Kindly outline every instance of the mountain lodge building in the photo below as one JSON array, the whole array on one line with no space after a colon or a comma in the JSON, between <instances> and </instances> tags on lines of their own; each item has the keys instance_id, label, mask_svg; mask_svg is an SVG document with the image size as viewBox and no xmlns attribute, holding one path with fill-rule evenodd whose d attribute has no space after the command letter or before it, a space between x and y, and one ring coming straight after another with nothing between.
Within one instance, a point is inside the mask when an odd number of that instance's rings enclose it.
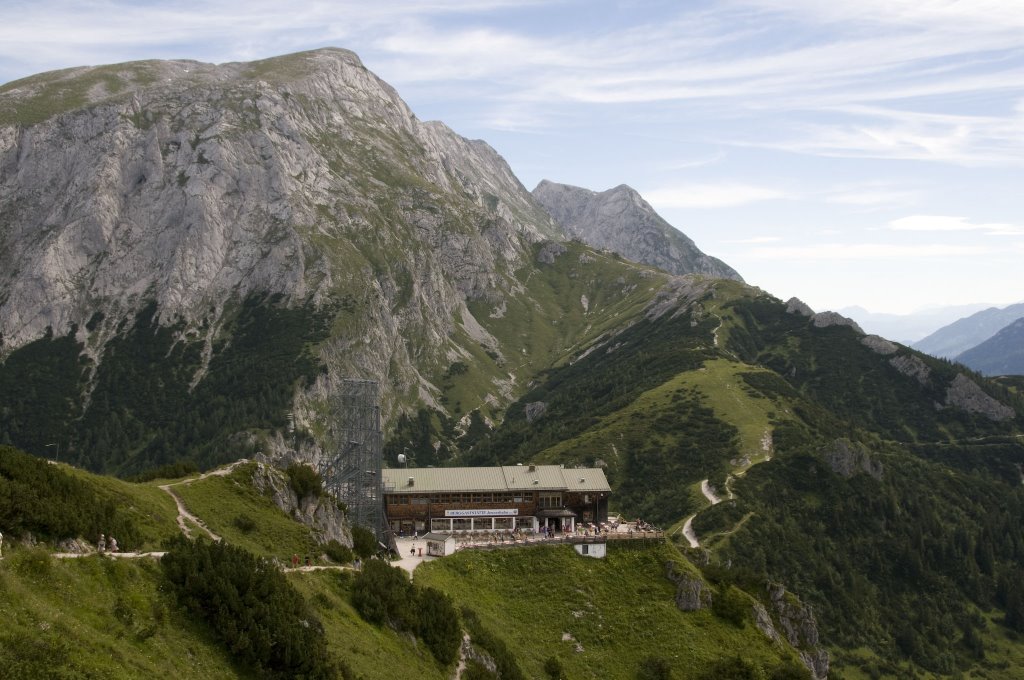
<instances>
[{"instance_id":1,"label":"mountain lodge building","mask_svg":"<svg viewBox=\"0 0 1024 680\"><path fill-rule=\"evenodd\" d=\"M388 525L397 536L428 532L441 533L512 531L537 532L543 527L572 533L578 523L607 521L610 487L603 471L598 468L564 468L558 465L517 465L513 466L460 468L398 468L382 470L384 507Z\"/></svg>"}]
</instances>

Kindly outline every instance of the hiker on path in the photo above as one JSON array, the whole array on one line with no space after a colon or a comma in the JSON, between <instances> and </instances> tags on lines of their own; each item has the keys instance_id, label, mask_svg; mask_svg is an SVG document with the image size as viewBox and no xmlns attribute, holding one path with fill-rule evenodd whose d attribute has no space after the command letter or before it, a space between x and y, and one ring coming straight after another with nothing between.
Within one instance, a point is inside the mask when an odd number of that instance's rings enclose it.
<instances>
[{"instance_id":1,"label":"hiker on path","mask_svg":"<svg viewBox=\"0 0 1024 680\"><path fill-rule=\"evenodd\" d=\"M118 545L116 540L113 536L109 536L109 552L116 553L119 551Z\"/></svg>"},{"instance_id":2,"label":"hiker on path","mask_svg":"<svg viewBox=\"0 0 1024 680\"><path fill-rule=\"evenodd\" d=\"M99 554L103 554L106 549L106 542L105 535L101 533L97 544L98 552Z\"/></svg>"}]
</instances>

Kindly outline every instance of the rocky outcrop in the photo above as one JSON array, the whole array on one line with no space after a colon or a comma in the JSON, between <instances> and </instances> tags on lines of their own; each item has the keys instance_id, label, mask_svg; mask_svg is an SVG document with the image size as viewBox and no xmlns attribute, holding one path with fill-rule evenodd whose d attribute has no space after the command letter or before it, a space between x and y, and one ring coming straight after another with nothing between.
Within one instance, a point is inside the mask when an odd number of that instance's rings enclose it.
<instances>
[{"instance_id":1,"label":"rocky outcrop","mask_svg":"<svg viewBox=\"0 0 1024 680\"><path fill-rule=\"evenodd\" d=\"M560 243L554 242L550 242L543 245L538 252L536 260L540 263L550 265L554 264L558 257L567 252L566 247Z\"/></svg>"},{"instance_id":2,"label":"rocky outcrop","mask_svg":"<svg viewBox=\"0 0 1024 680\"><path fill-rule=\"evenodd\" d=\"M958 374L954 380L947 389L946 395L945 406L958 408L967 412L979 414L993 421L1002 421L1012 419L1015 414L1013 410L987 394L972 380L963 374Z\"/></svg>"},{"instance_id":3,"label":"rocky outcrop","mask_svg":"<svg viewBox=\"0 0 1024 680\"><path fill-rule=\"evenodd\" d=\"M583 188L543 180L532 192L533 197L569 234L596 248L611 250L632 261L656 266L671 274L697 274L717 278L742 279L736 271L724 263L701 252L694 242L660 217L648 203L633 189L624 184L600 193Z\"/></svg>"},{"instance_id":4,"label":"rocky outcrop","mask_svg":"<svg viewBox=\"0 0 1024 680\"><path fill-rule=\"evenodd\" d=\"M767 610L760 602L756 602L753 607L753 613L755 625L767 638L776 643L781 643L781 637L775 627L770 615Z\"/></svg>"},{"instance_id":5,"label":"rocky outcrop","mask_svg":"<svg viewBox=\"0 0 1024 680\"><path fill-rule=\"evenodd\" d=\"M879 481L882 479L884 469L881 463L873 460L867 448L861 444L852 442L846 439L837 439L826 449L822 453L827 463L833 472L846 479L850 478L859 473L864 473Z\"/></svg>"},{"instance_id":6,"label":"rocky outcrop","mask_svg":"<svg viewBox=\"0 0 1024 680\"><path fill-rule=\"evenodd\" d=\"M677 585L677 589L675 599L676 605L681 611L690 612L711 608L713 599L711 590L703 580L680 570L675 562L670 561L666 563L667 578Z\"/></svg>"},{"instance_id":7,"label":"rocky outcrop","mask_svg":"<svg viewBox=\"0 0 1024 680\"><path fill-rule=\"evenodd\" d=\"M334 540L348 547L352 546L351 530L344 513L338 506L334 499L327 495L310 495L299 499L289 484L286 474L278 468L258 461L252 479L253 486L260 492L271 497L275 505L294 519L311 528L318 543L325 543Z\"/></svg>"},{"instance_id":8,"label":"rocky outcrop","mask_svg":"<svg viewBox=\"0 0 1024 680\"><path fill-rule=\"evenodd\" d=\"M460 651L460 655L464 662L474 661L488 670L494 677L498 677L498 667L496 662L492 656L474 644L468 634L463 637Z\"/></svg>"},{"instance_id":9,"label":"rocky outcrop","mask_svg":"<svg viewBox=\"0 0 1024 680\"><path fill-rule=\"evenodd\" d=\"M918 356L907 354L893 357L889 362L897 371L906 376L914 378L923 386L928 384L931 372L931 370Z\"/></svg>"},{"instance_id":10,"label":"rocky outcrop","mask_svg":"<svg viewBox=\"0 0 1024 680\"><path fill-rule=\"evenodd\" d=\"M863 336L864 332L854 320L831 311L815 313L811 318L815 327L822 328L834 326L848 326L855 330L859 334Z\"/></svg>"},{"instance_id":11,"label":"rocky outcrop","mask_svg":"<svg viewBox=\"0 0 1024 680\"><path fill-rule=\"evenodd\" d=\"M817 622L812 609L793 594L787 592L784 586L778 583L768 583L768 593L771 607L774 618L786 639L798 652L802 661L811 672L815 680L823 680L828 676L829 654L820 644Z\"/></svg>"},{"instance_id":12,"label":"rocky outcrop","mask_svg":"<svg viewBox=\"0 0 1024 680\"><path fill-rule=\"evenodd\" d=\"M797 314L808 317L813 317L815 313L812 308L802 301L795 297L791 297L786 304L786 312L792 314Z\"/></svg>"},{"instance_id":13,"label":"rocky outcrop","mask_svg":"<svg viewBox=\"0 0 1024 680\"><path fill-rule=\"evenodd\" d=\"M674 277L661 288L645 310L645 316L650 320L656 320L671 311L675 316L700 306L694 305L713 289L713 282L694 276L685 276L681 277Z\"/></svg>"},{"instance_id":14,"label":"rocky outcrop","mask_svg":"<svg viewBox=\"0 0 1024 680\"><path fill-rule=\"evenodd\" d=\"M528 423L531 423L542 416L546 411L548 406L546 402L531 402L524 405L524 414Z\"/></svg>"},{"instance_id":15,"label":"rocky outcrop","mask_svg":"<svg viewBox=\"0 0 1024 680\"><path fill-rule=\"evenodd\" d=\"M876 335L868 335L861 339L861 343L873 351L884 356L895 354L899 349L898 345L886 339Z\"/></svg>"},{"instance_id":16,"label":"rocky outcrop","mask_svg":"<svg viewBox=\"0 0 1024 680\"><path fill-rule=\"evenodd\" d=\"M95 547L83 538L69 538L58 542L56 545L56 551L60 553L73 554L86 554L95 550Z\"/></svg>"}]
</instances>

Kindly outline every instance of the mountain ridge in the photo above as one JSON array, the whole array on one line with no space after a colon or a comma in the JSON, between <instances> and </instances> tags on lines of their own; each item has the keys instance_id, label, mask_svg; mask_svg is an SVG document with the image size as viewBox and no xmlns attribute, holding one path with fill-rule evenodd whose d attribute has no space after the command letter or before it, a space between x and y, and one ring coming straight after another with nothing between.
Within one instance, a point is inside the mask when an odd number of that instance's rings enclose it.
<instances>
[{"instance_id":1,"label":"mountain ridge","mask_svg":"<svg viewBox=\"0 0 1024 680\"><path fill-rule=\"evenodd\" d=\"M937 330L933 333L913 344L915 348L941 358L952 359L992 337L1002 329L1017 319L1024 316L1024 302L1002 307L990 307L959 319Z\"/></svg>"},{"instance_id":2,"label":"mountain ridge","mask_svg":"<svg viewBox=\"0 0 1024 680\"><path fill-rule=\"evenodd\" d=\"M742 277L725 263L700 251L692 240L659 216L637 191L624 183L601 193L544 179L532 190L532 195L567 232L596 248L606 248L622 254L626 258L658 267L672 274L681 275L693 273L719 278L727 278L742 281Z\"/></svg>"},{"instance_id":3,"label":"mountain ridge","mask_svg":"<svg viewBox=\"0 0 1024 680\"><path fill-rule=\"evenodd\" d=\"M986 376L1007 375L1024 375L1024 316L1004 327L991 337L957 356L957 361Z\"/></svg>"}]
</instances>

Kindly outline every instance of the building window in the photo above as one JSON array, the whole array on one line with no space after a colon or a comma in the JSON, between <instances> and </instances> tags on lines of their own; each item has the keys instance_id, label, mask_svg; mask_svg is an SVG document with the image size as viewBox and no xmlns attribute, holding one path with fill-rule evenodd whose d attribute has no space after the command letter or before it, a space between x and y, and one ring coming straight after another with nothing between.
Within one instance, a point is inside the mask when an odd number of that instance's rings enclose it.
<instances>
[{"instance_id":1,"label":"building window","mask_svg":"<svg viewBox=\"0 0 1024 680\"><path fill-rule=\"evenodd\" d=\"M558 508L562 507L562 497L561 493L549 493L541 492L539 502L540 508Z\"/></svg>"}]
</instances>

